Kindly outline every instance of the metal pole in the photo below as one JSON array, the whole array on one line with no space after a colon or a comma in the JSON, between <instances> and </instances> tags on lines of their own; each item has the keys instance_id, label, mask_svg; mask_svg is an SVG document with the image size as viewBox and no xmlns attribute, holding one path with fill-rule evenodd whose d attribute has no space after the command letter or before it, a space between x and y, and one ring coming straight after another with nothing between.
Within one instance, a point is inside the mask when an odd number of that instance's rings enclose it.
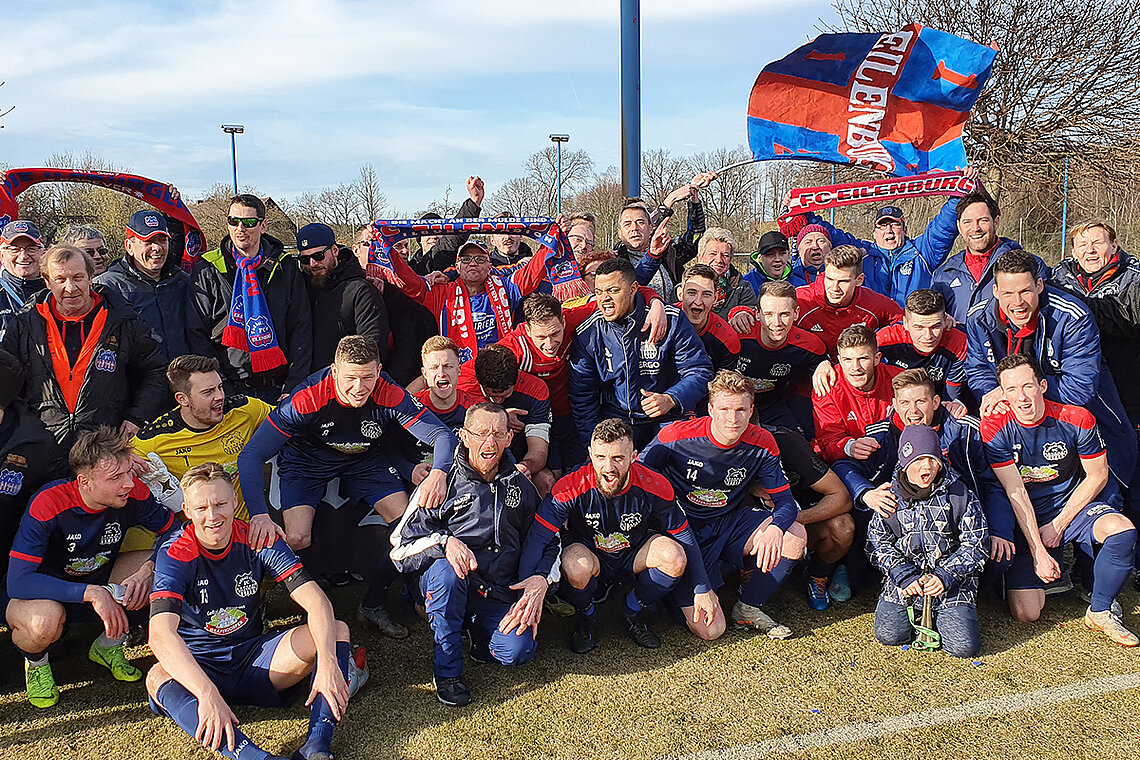
<instances>
[{"instance_id":1,"label":"metal pole","mask_svg":"<svg viewBox=\"0 0 1140 760\"><path fill-rule=\"evenodd\" d=\"M557 214L561 216L561 203L562 199L561 182L561 147L562 141L556 142L557 148Z\"/></svg>"},{"instance_id":2,"label":"metal pole","mask_svg":"<svg viewBox=\"0 0 1140 760\"><path fill-rule=\"evenodd\" d=\"M639 0L621 0L620 29L620 74L622 157L622 192L627 197L639 196L641 191L640 108L640 57Z\"/></svg>"},{"instance_id":3,"label":"metal pole","mask_svg":"<svg viewBox=\"0 0 1140 760\"><path fill-rule=\"evenodd\" d=\"M830 211L830 223L834 228L835 220L835 209L833 206ZM833 163L831 166L831 184L834 185L835 183L835 166Z\"/></svg>"},{"instance_id":4,"label":"metal pole","mask_svg":"<svg viewBox=\"0 0 1140 760\"><path fill-rule=\"evenodd\" d=\"M1060 257L1063 259L1065 255L1065 242L1067 227L1067 209L1069 178L1069 156L1066 154L1064 169L1064 187L1062 213L1062 226L1060 246Z\"/></svg>"},{"instance_id":5,"label":"metal pole","mask_svg":"<svg viewBox=\"0 0 1140 760\"><path fill-rule=\"evenodd\" d=\"M231 146L232 158L233 176L234 194L235 196L239 194L236 168L236 133L232 131L230 132L231 138Z\"/></svg>"}]
</instances>

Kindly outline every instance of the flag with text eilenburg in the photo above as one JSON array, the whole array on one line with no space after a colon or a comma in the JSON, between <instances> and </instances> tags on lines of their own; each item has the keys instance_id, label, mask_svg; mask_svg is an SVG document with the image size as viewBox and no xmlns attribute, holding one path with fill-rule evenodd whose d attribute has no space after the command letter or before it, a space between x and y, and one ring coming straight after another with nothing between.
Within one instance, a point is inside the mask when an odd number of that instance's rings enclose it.
<instances>
[{"instance_id":1,"label":"flag with text eilenburg","mask_svg":"<svg viewBox=\"0 0 1140 760\"><path fill-rule=\"evenodd\" d=\"M752 88L748 109L748 143L755 159L804 159L865 166L900 177L938 170L949 171L967 166L962 137L965 122L992 69L997 50L934 29L913 24L897 32L824 34L763 69Z\"/></svg>"}]
</instances>

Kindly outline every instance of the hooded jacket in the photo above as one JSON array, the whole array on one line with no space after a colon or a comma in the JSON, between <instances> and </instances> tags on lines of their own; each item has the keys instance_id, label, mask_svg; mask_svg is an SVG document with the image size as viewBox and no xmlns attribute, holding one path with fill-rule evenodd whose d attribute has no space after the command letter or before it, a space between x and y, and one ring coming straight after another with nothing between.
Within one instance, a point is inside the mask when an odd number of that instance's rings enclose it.
<instances>
[{"instance_id":1,"label":"hooded jacket","mask_svg":"<svg viewBox=\"0 0 1140 760\"><path fill-rule=\"evenodd\" d=\"M965 261L966 251L964 250L947 259L934 273L929 287L943 294L947 304L947 313L960 324L965 322L969 311L980 302L989 302L993 297L993 265L1002 254L1014 250L1022 250L1021 244L1006 238L998 238L996 245L991 254L980 280L976 282ZM1049 268L1040 257L1035 257L1039 264L1038 276L1043 280L1049 276Z\"/></svg>"},{"instance_id":2,"label":"hooded jacket","mask_svg":"<svg viewBox=\"0 0 1140 760\"><path fill-rule=\"evenodd\" d=\"M166 362L189 352L186 337L186 295L190 277L179 267L179 260L169 254L157 282L140 271L128 254L112 262L104 273L96 277L95 282L113 290L129 302L158 343Z\"/></svg>"},{"instance_id":3,"label":"hooded jacket","mask_svg":"<svg viewBox=\"0 0 1140 760\"><path fill-rule=\"evenodd\" d=\"M421 573L437 560L444 559L447 539L452 536L465 543L475 556L478 567L468 575L470 588L491 601L514 603L519 594L508 586L518 582L522 545L541 501L531 482L515 468L515 459L505 450L492 483L488 482L469 464L467 447L461 442L456 450L452 467L449 471L444 501L436 509L424 509L413 501L394 531L391 558L402 573ZM557 552L556 542L548 550Z\"/></svg>"},{"instance_id":4,"label":"hooded jacket","mask_svg":"<svg viewBox=\"0 0 1140 760\"><path fill-rule=\"evenodd\" d=\"M381 295L366 279L363 270L349 248L339 247L337 263L324 284L318 287L309 274L303 273L312 311L313 333L313 351L312 366L318 368L330 365L333 360L338 342L343 336L358 334L376 341L379 347L381 364L387 361L389 345L389 329L387 308Z\"/></svg>"},{"instance_id":5,"label":"hooded jacket","mask_svg":"<svg viewBox=\"0 0 1140 760\"><path fill-rule=\"evenodd\" d=\"M257 270L258 282L264 294L277 340L287 360L287 364L262 375L267 384L280 384L283 391L290 391L311 373L313 331L311 309L301 273L294 260L285 256L282 242L264 233L261 238L263 259ZM223 379L227 382L227 392L233 392L233 383L247 383L254 377L249 353L222 345L221 337L229 318L236 270L232 242L227 235L218 248L205 253L191 272L187 308L187 342L191 353L218 358Z\"/></svg>"}]
</instances>

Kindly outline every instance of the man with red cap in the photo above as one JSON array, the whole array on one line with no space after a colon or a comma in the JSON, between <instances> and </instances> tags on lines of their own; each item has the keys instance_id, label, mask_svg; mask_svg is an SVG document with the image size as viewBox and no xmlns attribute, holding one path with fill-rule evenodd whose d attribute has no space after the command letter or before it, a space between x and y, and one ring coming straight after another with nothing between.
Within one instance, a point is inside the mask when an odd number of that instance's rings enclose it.
<instances>
[{"instance_id":1,"label":"man with red cap","mask_svg":"<svg viewBox=\"0 0 1140 760\"><path fill-rule=\"evenodd\" d=\"M152 209L136 211L127 224L124 242L126 255L113 261L105 272L96 277L95 282L117 292L132 306L159 344L166 362L189 352L186 340L186 294L189 278L169 252L171 237L165 216Z\"/></svg>"}]
</instances>

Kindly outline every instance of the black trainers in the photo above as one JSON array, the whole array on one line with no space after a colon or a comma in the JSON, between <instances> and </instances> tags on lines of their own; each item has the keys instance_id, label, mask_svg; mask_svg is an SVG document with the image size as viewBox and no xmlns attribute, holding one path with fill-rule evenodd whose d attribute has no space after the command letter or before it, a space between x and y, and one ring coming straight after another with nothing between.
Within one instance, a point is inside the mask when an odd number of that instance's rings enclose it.
<instances>
[{"instance_id":1,"label":"black trainers","mask_svg":"<svg viewBox=\"0 0 1140 760\"><path fill-rule=\"evenodd\" d=\"M648 627L643 618L644 612L625 616L631 637L637 645L644 648L655 649L660 647L661 643L659 639Z\"/></svg>"},{"instance_id":2,"label":"black trainers","mask_svg":"<svg viewBox=\"0 0 1140 760\"><path fill-rule=\"evenodd\" d=\"M570 640L570 650L578 654L585 654L591 652L596 646L596 614L588 615L578 612L575 617L575 625Z\"/></svg>"},{"instance_id":3,"label":"black trainers","mask_svg":"<svg viewBox=\"0 0 1140 760\"><path fill-rule=\"evenodd\" d=\"M358 606L357 615L358 621L364 624L369 624L374 626L385 636L396 639L403 639L409 636L408 628L393 620L388 611L381 605L374 607L366 607L362 604Z\"/></svg>"},{"instance_id":4,"label":"black trainers","mask_svg":"<svg viewBox=\"0 0 1140 760\"><path fill-rule=\"evenodd\" d=\"M436 690L438 700L445 705L455 707L468 705L471 700L470 690L460 677L435 677L433 680Z\"/></svg>"}]
</instances>

